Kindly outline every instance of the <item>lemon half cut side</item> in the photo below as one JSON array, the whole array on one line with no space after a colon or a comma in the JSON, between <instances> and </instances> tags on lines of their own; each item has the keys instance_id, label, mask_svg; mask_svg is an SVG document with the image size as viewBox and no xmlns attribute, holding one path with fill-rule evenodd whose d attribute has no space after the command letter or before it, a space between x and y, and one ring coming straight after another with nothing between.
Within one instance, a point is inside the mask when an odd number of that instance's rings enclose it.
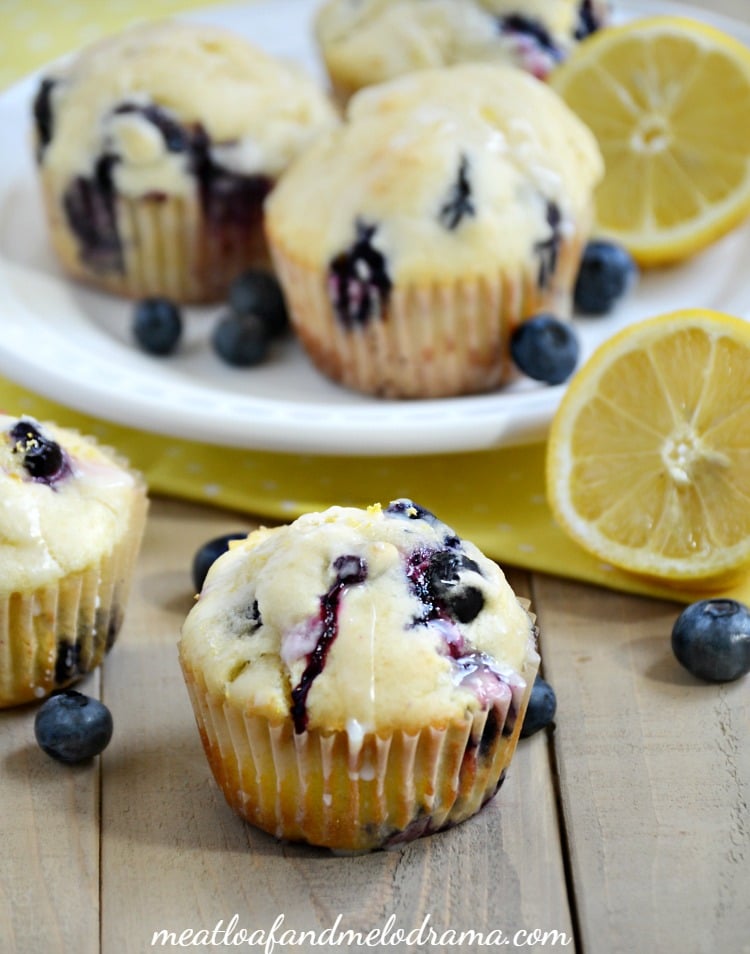
<instances>
[{"instance_id":1,"label":"lemon half cut side","mask_svg":"<svg viewBox=\"0 0 750 954\"><path fill-rule=\"evenodd\" d=\"M636 20L591 34L550 77L550 84L593 131L605 160L605 175L595 194L597 227L603 234L625 245L640 265L649 266L676 262L696 253L732 229L750 213L750 49L735 38L700 21L684 17L658 16Z\"/></svg>"},{"instance_id":2,"label":"lemon half cut side","mask_svg":"<svg viewBox=\"0 0 750 954\"><path fill-rule=\"evenodd\" d=\"M708 310L685 310L647 319L628 326L599 347L572 378L551 423L547 449L546 482L549 503L556 521L583 549L616 567L664 581L701 583L728 578L750 562L750 322Z\"/></svg>"}]
</instances>

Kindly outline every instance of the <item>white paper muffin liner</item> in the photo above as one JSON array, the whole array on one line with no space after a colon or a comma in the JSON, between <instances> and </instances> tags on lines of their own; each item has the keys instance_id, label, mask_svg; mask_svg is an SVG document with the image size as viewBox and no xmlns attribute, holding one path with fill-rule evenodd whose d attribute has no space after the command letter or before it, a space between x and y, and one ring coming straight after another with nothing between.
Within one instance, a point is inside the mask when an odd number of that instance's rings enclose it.
<instances>
[{"instance_id":1,"label":"white paper muffin liner","mask_svg":"<svg viewBox=\"0 0 750 954\"><path fill-rule=\"evenodd\" d=\"M98 666L115 641L121 625L145 523L147 508L145 487L139 486L134 491L134 499L128 527L121 537L98 562L78 572L70 573L55 583L27 592L14 592L0 599L0 708L41 700L56 690L71 685Z\"/></svg>"},{"instance_id":2,"label":"white paper muffin liner","mask_svg":"<svg viewBox=\"0 0 750 954\"><path fill-rule=\"evenodd\" d=\"M501 724L496 720L485 738L490 710L482 710L460 722L444 726L428 725L418 732L394 731L388 734L309 730L296 734L290 718L275 723L209 692L202 674L181 657L184 677L209 766L229 805L247 821L280 839L305 842L343 852L364 851L390 847L456 824L475 814L496 792L514 753L539 659L534 653L513 692L514 717Z\"/></svg>"},{"instance_id":3,"label":"white paper muffin liner","mask_svg":"<svg viewBox=\"0 0 750 954\"><path fill-rule=\"evenodd\" d=\"M325 273L294 257L269 230L268 237L274 267L283 287L295 331L314 364L326 376L354 390L391 398L436 398L491 391L509 383L519 375L510 359L509 340L513 331L523 319L545 310L564 320L571 318L572 294L588 232L588 221L575 234L561 240L555 272L547 287L539 288L537 263L531 259L523 270L511 272L500 268L494 276L443 282L394 284L382 316L348 327L339 319L331 303Z\"/></svg>"},{"instance_id":4,"label":"white paper muffin liner","mask_svg":"<svg viewBox=\"0 0 750 954\"><path fill-rule=\"evenodd\" d=\"M122 270L100 270L83 260L80 246L68 223L59 201L66 185L56 181L54 176L42 169L43 194L51 244L60 264L71 277L112 294L133 299L160 296L182 303L205 303L223 300L231 283L245 269L256 266L271 268L260 212L253 224L223 223L219 228L205 218L198 196L115 197L115 214L122 255Z\"/></svg>"}]
</instances>

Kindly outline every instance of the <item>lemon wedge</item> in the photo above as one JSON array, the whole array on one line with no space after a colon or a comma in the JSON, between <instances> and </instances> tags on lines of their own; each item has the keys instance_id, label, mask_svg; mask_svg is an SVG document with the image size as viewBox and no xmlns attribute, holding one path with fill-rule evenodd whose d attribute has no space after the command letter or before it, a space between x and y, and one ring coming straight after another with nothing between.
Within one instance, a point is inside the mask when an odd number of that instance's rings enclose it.
<instances>
[{"instance_id":1,"label":"lemon wedge","mask_svg":"<svg viewBox=\"0 0 750 954\"><path fill-rule=\"evenodd\" d=\"M684 310L631 324L600 346L573 377L552 420L547 447L546 482L549 504L559 525L587 551L614 566L663 581L704 582L729 578L750 560L750 322L707 310Z\"/></svg>"},{"instance_id":2,"label":"lemon wedge","mask_svg":"<svg viewBox=\"0 0 750 954\"><path fill-rule=\"evenodd\" d=\"M578 46L568 60L550 75L550 83L594 133L605 159L605 175L595 194L597 226L604 234L626 246L640 265L649 266L679 261L699 251L735 227L750 211L750 50L734 38L700 21L674 16L656 16L597 31Z\"/></svg>"}]
</instances>

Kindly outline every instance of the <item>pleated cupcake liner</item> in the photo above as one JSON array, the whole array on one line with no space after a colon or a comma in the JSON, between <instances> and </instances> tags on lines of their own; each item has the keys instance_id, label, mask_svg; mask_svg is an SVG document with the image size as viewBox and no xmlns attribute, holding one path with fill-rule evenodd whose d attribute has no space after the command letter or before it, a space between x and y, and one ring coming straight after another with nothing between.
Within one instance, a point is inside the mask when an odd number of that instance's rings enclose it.
<instances>
[{"instance_id":1,"label":"pleated cupcake liner","mask_svg":"<svg viewBox=\"0 0 750 954\"><path fill-rule=\"evenodd\" d=\"M539 660L532 653L513 694L513 717L502 722L486 709L446 725L428 725L416 732L396 730L389 733L353 731L322 732L314 729L296 733L290 717L275 723L209 691L204 676L181 657L182 669L206 757L216 781L231 808L246 821L282 840L305 842L340 852L361 852L390 847L462 822L477 812L496 793L514 753Z\"/></svg>"},{"instance_id":2,"label":"pleated cupcake liner","mask_svg":"<svg viewBox=\"0 0 750 954\"><path fill-rule=\"evenodd\" d=\"M135 300L152 296L166 297L183 304L206 304L225 300L231 282L244 270L251 267L271 268L260 215L251 224L243 225L240 221L215 223L205 215L199 195L177 196L166 195L135 197L115 196L113 205L121 267L98 267L87 259L80 242L72 231L60 199L66 187L42 171L43 193L50 240L58 261L70 277L111 294Z\"/></svg>"},{"instance_id":3,"label":"pleated cupcake liner","mask_svg":"<svg viewBox=\"0 0 750 954\"><path fill-rule=\"evenodd\" d=\"M135 498L128 528L101 559L80 571L69 573L54 583L26 592L14 592L0 598L0 708L41 700L57 690L70 686L100 665L117 638L122 622L145 523L147 504L144 490Z\"/></svg>"},{"instance_id":4,"label":"pleated cupcake liner","mask_svg":"<svg viewBox=\"0 0 750 954\"><path fill-rule=\"evenodd\" d=\"M298 258L269 230L268 236L272 259L289 305L292 324L304 348L321 373L353 390L390 398L435 398L487 392L508 384L519 377L510 357L510 338L515 328L527 317L540 312L551 312L566 321L572 312L572 294L588 232L587 226L561 242L555 272L548 286L540 289L535 264L532 260L525 269L513 272L499 268L495 274L450 281L395 284L382 314L347 326L334 311L327 286L327 275Z\"/></svg>"}]
</instances>

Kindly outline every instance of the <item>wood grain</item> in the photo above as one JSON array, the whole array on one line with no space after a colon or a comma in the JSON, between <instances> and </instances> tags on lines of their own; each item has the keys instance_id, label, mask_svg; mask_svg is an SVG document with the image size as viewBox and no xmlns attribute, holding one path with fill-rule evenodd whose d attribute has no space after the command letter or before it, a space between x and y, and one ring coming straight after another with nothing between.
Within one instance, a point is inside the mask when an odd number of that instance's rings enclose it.
<instances>
[{"instance_id":1,"label":"wood grain","mask_svg":"<svg viewBox=\"0 0 750 954\"><path fill-rule=\"evenodd\" d=\"M0 880L0 951L9 952L75 951L84 954L99 952L99 851L100 823L99 807L100 767L98 762L80 766L63 766L44 754L35 742L33 723L37 706L31 705L0 711ZM93 674L79 686L87 695L99 695L99 674Z\"/></svg>"},{"instance_id":2,"label":"wood grain","mask_svg":"<svg viewBox=\"0 0 750 954\"><path fill-rule=\"evenodd\" d=\"M748 952L750 937L750 757L748 680L722 685L703 684L680 668L671 653L670 633L680 605L641 600L537 575L533 590L540 617L544 671L557 690L559 713L554 737L583 951L616 954L645 950L664 952Z\"/></svg>"},{"instance_id":3,"label":"wood grain","mask_svg":"<svg viewBox=\"0 0 750 954\"><path fill-rule=\"evenodd\" d=\"M519 595L530 595L539 618L544 671L558 693L556 728L521 742L501 793L477 817L456 828L390 852L348 857L279 842L234 817L209 774L177 662L176 644L181 623L192 602L191 559L198 546L213 535L251 527L246 517L182 503L155 499L124 629L100 676L92 676L81 688L102 697L112 709L116 730L108 750L92 764L71 769L49 760L33 743L33 706L0 713L0 828L3 850L0 889L0 952L11 954L139 954L150 949L154 932L208 929L237 917L236 927L267 930L281 914L286 928L320 931L333 926L365 933L393 919L393 929L417 930L426 917L435 930L502 930L512 939L516 931L559 931L574 939L564 950L595 954L646 951L662 954L747 954L750 925L748 679L724 687L701 684L684 673L672 658L668 637L679 605L628 596L515 570L507 575ZM417 944L408 950L431 951L435 946Z\"/></svg>"}]
</instances>

